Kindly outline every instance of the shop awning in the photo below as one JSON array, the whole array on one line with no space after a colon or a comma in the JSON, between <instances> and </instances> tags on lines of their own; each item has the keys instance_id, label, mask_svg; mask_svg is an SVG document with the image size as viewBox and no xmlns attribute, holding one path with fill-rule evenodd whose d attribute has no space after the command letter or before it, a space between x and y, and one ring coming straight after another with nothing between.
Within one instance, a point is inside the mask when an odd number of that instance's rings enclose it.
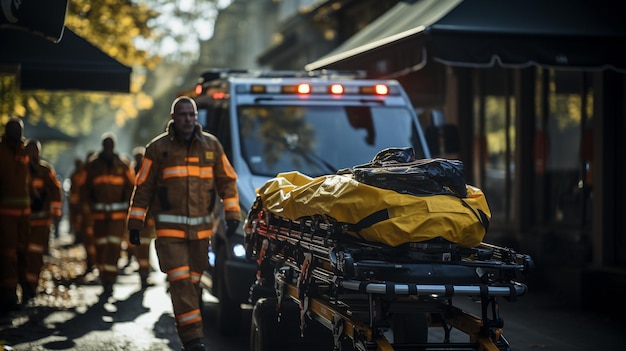
<instances>
[{"instance_id":1,"label":"shop awning","mask_svg":"<svg viewBox=\"0 0 626 351\"><path fill-rule=\"evenodd\" d=\"M592 70L612 69L626 72L626 54L623 49L626 44L626 22L614 3L610 0L536 0L514 1L490 0L419 0L401 2L382 16L326 56L305 66L306 70L327 69L366 69L370 74L382 76L395 76L418 70L433 61L452 66L481 67L491 67L496 65L521 68L531 66Z\"/></svg>"},{"instance_id":2,"label":"shop awning","mask_svg":"<svg viewBox=\"0 0 626 351\"><path fill-rule=\"evenodd\" d=\"M0 29L0 70L12 71L17 74L21 90L65 90L98 91L128 93L130 89L130 77L132 70L106 54L98 48L68 29L64 28L62 37L56 44L40 35L36 35L23 30L13 29Z\"/></svg>"}]
</instances>

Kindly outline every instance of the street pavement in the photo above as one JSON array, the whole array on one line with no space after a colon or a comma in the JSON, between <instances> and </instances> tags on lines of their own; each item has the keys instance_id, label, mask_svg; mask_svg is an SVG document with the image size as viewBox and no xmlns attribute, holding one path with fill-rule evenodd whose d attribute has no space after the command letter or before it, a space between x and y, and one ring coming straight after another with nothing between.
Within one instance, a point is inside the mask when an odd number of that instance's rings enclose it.
<instances>
[{"instance_id":1,"label":"street pavement","mask_svg":"<svg viewBox=\"0 0 626 351\"><path fill-rule=\"evenodd\" d=\"M180 342L177 337L164 274L158 271L158 264L153 250L151 261L155 271L151 273L152 286L142 290L140 285L136 261L125 267L125 258L120 259L120 275L111 297L101 298L102 287L80 277L84 269L84 250L79 246L69 245L73 239L69 234L62 234L60 238L51 240L50 256L46 258L47 265L41 279L45 289L23 309L0 317L0 350L32 351L49 350L103 351L180 350ZM584 351L623 350L626 339L626 321L573 307L558 298L555 294L531 286L529 293L513 302L501 299L499 313L504 322L504 335L509 342L513 351ZM216 299L205 292L203 298L206 339L211 351L247 351L249 339L249 309L244 315L239 337L220 337L215 330L214 316ZM479 315L479 305L464 297L454 297L454 304L466 311ZM460 335L453 332L452 338L465 336Z\"/></svg>"}]
</instances>

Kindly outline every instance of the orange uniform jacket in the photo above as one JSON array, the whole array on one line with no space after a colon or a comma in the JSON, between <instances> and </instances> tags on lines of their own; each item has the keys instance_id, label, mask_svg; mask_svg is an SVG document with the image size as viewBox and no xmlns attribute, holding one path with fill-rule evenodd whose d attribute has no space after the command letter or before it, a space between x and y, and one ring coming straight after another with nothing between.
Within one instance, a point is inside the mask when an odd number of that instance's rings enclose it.
<instances>
[{"instance_id":1,"label":"orange uniform jacket","mask_svg":"<svg viewBox=\"0 0 626 351\"><path fill-rule=\"evenodd\" d=\"M61 217L62 213L62 198L61 185L56 176L53 166L41 159L38 165L31 166L32 187L33 191L31 195L31 208L33 213L39 213L44 218Z\"/></svg>"},{"instance_id":2,"label":"orange uniform jacket","mask_svg":"<svg viewBox=\"0 0 626 351\"><path fill-rule=\"evenodd\" d=\"M237 176L226 156L221 145L213 135L202 131L199 123L189 144L175 137L171 120L166 132L158 136L148 144L141 168L137 175L135 188L128 217L128 230L141 230L148 210L154 215L157 237L170 237L191 239L206 239L212 235L212 220L210 212L214 188L222 200L226 219L241 219L236 183Z\"/></svg>"},{"instance_id":3,"label":"orange uniform jacket","mask_svg":"<svg viewBox=\"0 0 626 351\"><path fill-rule=\"evenodd\" d=\"M3 139L0 143L0 163L4 169L0 173L0 214L11 216L24 216L30 214L30 200L29 196L30 188L30 182L29 157L27 156L23 142L16 145L10 143Z\"/></svg>"},{"instance_id":4,"label":"orange uniform jacket","mask_svg":"<svg viewBox=\"0 0 626 351\"><path fill-rule=\"evenodd\" d=\"M134 184L134 171L127 162L115 154L111 163L109 163L98 155L89 160L86 166L87 174L85 183L81 188L81 200L86 202L91 215L91 220L125 220Z\"/></svg>"}]
</instances>

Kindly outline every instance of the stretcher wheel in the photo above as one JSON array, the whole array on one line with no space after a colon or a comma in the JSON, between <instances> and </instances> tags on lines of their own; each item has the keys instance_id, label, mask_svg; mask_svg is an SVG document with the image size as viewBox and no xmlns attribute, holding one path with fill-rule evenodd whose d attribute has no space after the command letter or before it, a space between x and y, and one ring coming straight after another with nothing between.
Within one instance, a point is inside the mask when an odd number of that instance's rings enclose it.
<instances>
[{"instance_id":1,"label":"stretcher wheel","mask_svg":"<svg viewBox=\"0 0 626 351\"><path fill-rule=\"evenodd\" d=\"M300 310L298 304L291 300L283 300L280 310L280 322L276 298L260 298L253 308L250 335L250 351L291 350L307 351L312 350L332 350L333 340L331 331L317 322L306 317L307 321L303 336L301 336L300 323Z\"/></svg>"},{"instance_id":2,"label":"stretcher wheel","mask_svg":"<svg viewBox=\"0 0 626 351\"><path fill-rule=\"evenodd\" d=\"M280 341L278 314L276 309L277 305L277 299L273 298L260 298L253 307L250 334L250 351L267 351L284 349L284 340Z\"/></svg>"}]
</instances>

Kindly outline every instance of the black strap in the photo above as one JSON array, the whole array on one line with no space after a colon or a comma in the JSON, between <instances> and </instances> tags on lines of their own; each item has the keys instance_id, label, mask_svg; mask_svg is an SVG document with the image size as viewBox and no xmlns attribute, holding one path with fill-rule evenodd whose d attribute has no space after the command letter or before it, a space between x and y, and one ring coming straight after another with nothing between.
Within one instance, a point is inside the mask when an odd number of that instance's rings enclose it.
<instances>
[{"instance_id":1,"label":"black strap","mask_svg":"<svg viewBox=\"0 0 626 351\"><path fill-rule=\"evenodd\" d=\"M460 199L461 201L464 206L471 210L471 211L477 218L481 224L482 224L486 231L488 230L490 221L485 212L480 209L474 209L461 198Z\"/></svg>"},{"instance_id":2,"label":"black strap","mask_svg":"<svg viewBox=\"0 0 626 351\"><path fill-rule=\"evenodd\" d=\"M362 219L356 224L349 224L348 229L357 233L358 234L360 230L371 226L379 222L389 219L389 213L387 208L380 210L369 215Z\"/></svg>"}]
</instances>

